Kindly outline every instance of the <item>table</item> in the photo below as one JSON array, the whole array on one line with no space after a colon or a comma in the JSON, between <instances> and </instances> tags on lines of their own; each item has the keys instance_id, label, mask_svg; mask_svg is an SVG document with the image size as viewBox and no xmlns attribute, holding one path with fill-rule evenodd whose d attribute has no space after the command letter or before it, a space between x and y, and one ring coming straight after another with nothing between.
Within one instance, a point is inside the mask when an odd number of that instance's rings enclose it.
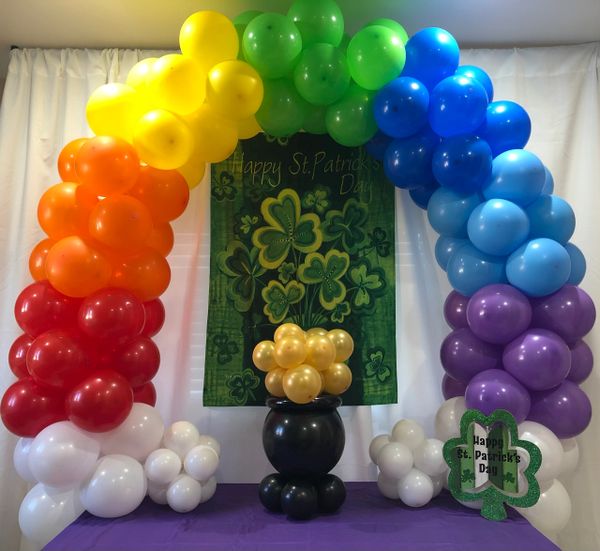
<instances>
[{"instance_id":1,"label":"table","mask_svg":"<svg viewBox=\"0 0 600 551\"><path fill-rule=\"evenodd\" d=\"M187 514L178 514L166 506L159 506L147 500L133 513L117 519L100 519L85 513L45 547L45 551L328 551L533 551L560 551L557 547L514 511L509 509L509 518L502 522L487 521L476 511L463 507L454 501L448 492L444 492L425 508L413 509L380 496L375 483L347 483L348 496L345 504L336 514L318 517L309 521L289 521L285 516L267 512L258 501L256 484L220 484L213 499Z\"/></svg>"}]
</instances>

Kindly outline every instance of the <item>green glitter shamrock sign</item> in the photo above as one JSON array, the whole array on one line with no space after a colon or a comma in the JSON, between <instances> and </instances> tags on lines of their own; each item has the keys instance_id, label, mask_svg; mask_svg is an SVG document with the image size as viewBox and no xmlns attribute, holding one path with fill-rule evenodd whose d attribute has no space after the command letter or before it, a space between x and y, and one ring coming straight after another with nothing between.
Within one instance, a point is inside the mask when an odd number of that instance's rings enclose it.
<instances>
[{"instance_id":1,"label":"green glitter shamrock sign","mask_svg":"<svg viewBox=\"0 0 600 551\"><path fill-rule=\"evenodd\" d=\"M504 504L520 507L531 507L539 500L540 490L535 474L541 465L542 458L540 450L535 444L518 438L517 424L513 416L506 410L497 410L488 416L476 410L467 410L461 418L460 429L461 436L447 441L443 449L444 457L450 468L448 483L449 488L455 498L461 501L482 501L481 515L490 520L504 520L507 516ZM521 460L516 448L524 449L528 454L530 459L520 478L519 464Z\"/></svg>"}]
</instances>

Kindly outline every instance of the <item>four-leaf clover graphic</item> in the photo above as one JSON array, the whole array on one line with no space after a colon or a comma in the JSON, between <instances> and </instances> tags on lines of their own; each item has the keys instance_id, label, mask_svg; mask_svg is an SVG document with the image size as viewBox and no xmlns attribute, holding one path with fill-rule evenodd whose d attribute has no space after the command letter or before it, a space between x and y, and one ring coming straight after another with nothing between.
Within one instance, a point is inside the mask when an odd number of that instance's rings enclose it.
<instances>
[{"instance_id":1,"label":"four-leaf clover graphic","mask_svg":"<svg viewBox=\"0 0 600 551\"><path fill-rule=\"evenodd\" d=\"M262 291L262 296L265 302L264 312L272 323L276 324L284 320L288 313L290 305L298 303L303 297L305 293L305 288L303 284L293 280L288 282L285 288L279 281L271 280L267 286Z\"/></svg>"},{"instance_id":2,"label":"four-leaf clover graphic","mask_svg":"<svg viewBox=\"0 0 600 551\"><path fill-rule=\"evenodd\" d=\"M222 171L213 183L212 190L212 195L218 202L222 202L226 200L230 201L233 200L238 190L234 186L234 178L232 174L226 171Z\"/></svg>"},{"instance_id":3,"label":"four-leaf clover graphic","mask_svg":"<svg viewBox=\"0 0 600 551\"><path fill-rule=\"evenodd\" d=\"M218 364L225 364L230 362L233 358L233 356L239 352L239 348L237 343L229 339L229 337L224 333L218 333L213 336L213 343L217 350L216 356Z\"/></svg>"},{"instance_id":4,"label":"four-leaf clover graphic","mask_svg":"<svg viewBox=\"0 0 600 551\"><path fill-rule=\"evenodd\" d=\"M307 284L319 284L319 299L322 306L327 310L333 310L338 303L342 302L346 295L346 288L341 279L347 271L350 261L348 253L339 251L335 249L330 249L325 256L317 252L308 254L303 264L298 267L298 276L301 281Z\"/></svg>"},{"instance_id":5,"label":"four-leaf clover graphic","mask_svg":"<svg viewBox=\"0 0 600 551\"><path fill-rule=\"evenodd\" d=\"M323 214L329 207L331 203L328 198L329 192L326 188L319 186L314 191L310 191L305 194L302 199L302 206L307 209L316 211L319 214Z\"/></svg>"}]
</instances>

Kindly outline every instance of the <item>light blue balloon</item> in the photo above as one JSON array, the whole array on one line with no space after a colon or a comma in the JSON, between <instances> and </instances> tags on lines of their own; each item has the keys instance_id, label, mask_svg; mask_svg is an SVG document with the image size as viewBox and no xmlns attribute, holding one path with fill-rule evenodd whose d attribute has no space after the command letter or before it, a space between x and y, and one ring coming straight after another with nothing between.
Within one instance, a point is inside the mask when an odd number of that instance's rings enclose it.
<instances>
[{"instance_id":1,"label":"light blue balloon","mask_svg":"<svg viewBox=\"0 0 600 551\"><path fill-rule=\"evenodd\" d=\"M542 195L527 207L526 211L530 221L530 239L544 237L555 240L563 245L567 243L574 233L576 221L574 212L568 202L558 196L550 195Z\"/></svg>"},{"instance_id":2,"label":"light blue balloon","mask_svg":"<svg viewBox=\"0 0 600 551\"><path fill-rule=\"evenodd\" d=\"M525 208L540 196L546 177L544 165L537 156L528 151L520 149L513 149L500 154L492 162L492 174L483 187L483 194L486 199L500 198L511 201Z\"/></svg>"},{"instance_id":3,"label":"light blue balloon","mask_svg":"<svg viewBox=\"0 0 600 551\"><path fill-rule=\"evenodd\" d=\"M542 189L542 194L545 195L550 195L553 193L554 189L554 180L552 175L546 166L544 167L545 171L545 180L544 185Z\"/></svg>"},{"instance_id":4,"label":"light blue balloon","mask_svg":"<svg viewBox=\"0 0 600 551\"><path fill-rule=\"evenodd\" d=\"M506 272L509 282L526 294L533 297L539 297L551 294L559 290L568 281L571 271L571 260L568 252L561 244L553 240L545 238L538 238L527 242L511 254L506 263Z\"/></svg>"},{"instance_id":5,"label":"light blue balloon","mask_svg":"<svg viewBox=\"0 0 600 551\"><path fill-rule=\"evenodd\" d=\"M567 283L573 285L579 285L585 276L586 270L586 262L585 257L580 249L572 243L568 243L564 246L569 255L571 262L571 271Z\"/></svg>"},{"instance_id":6,"label":"light blue balloon","mask_svg":"<svg viewBox=\"0 0 600 551\"><path fill-rule=\"evenodd\" d=\"M441 235L436 241L435 250L435 257L438 264L444 271L446 271L448 263L451 257L459 248L468 243L468 240L445 236Z\"/></svg>"},{"instance_id":7,"label":"light blue balloon","mask_svg":"<svg viewBox=\"0 0 600 551\"><path fill-rule=\"evenodd\" d=\"M447 273L449 281L452 286L456 291L465 296L470 296L483 287L488 285L506 282L505 267L505 257L492 256L482 252L469 243L459 248L451 257L447 266Z\"/></svg>"},{"instance_id":8,"label":"light blue balloon","mask_svg":"<svg viewBox=\"0 0 600 551\"><path fill-rule=\"evenodd\" d=\"M510 254L522 244L527 239L530 228L528 217L524 210L514 203L501 199L493 199L479 205L471 214L468 223L468 236L472 243L479 249L488 254L499 256L506 256Z\"/></svg>"},{"instance_id":9,"label":"light blue balloon","mask_svg":"<svg viewBox=\"0 0 600 551\"><path fill-rule=\"evenodd\" d=\"M441 187L434 192L429 201L427 212L429 221L434 230L439 234L451 237L462 238L467 238L467 222L472 211L480 204L481 200L479 194L471 194L467 195L458 193L448 188Z\"/></svg>"}]
</instances>

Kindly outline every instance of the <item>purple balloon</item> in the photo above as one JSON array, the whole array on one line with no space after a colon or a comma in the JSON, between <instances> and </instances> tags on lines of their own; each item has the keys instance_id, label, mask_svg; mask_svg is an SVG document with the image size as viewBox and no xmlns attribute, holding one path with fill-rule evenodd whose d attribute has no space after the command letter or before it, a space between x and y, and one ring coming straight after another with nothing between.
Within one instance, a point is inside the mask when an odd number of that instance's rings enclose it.
<instances>
[{"instance_id":1,"label":"purple balloon","mask_svg":"<svg viewBox=\"0 0 600 551\"><path fill-rule=\"evenodd\" d=\"M485 341L497 344L505 344L513 340L529 327L532 315L530 303L526 296L513 286L505 284L493 284L482 288L473 295L469 301L467 308L467 320L470 328L476 336Z\"/></svg>"},{"instance_id":2,"label":"purple balloon","mask_svg":"<svg viewBox=\"0 0 600 551\"><path fill-rule=\"evenodd\" d=\"M529 394L526 388L511 375L502 369L492 369L480 373L471 380L467 386L465 396L467 409L476 409L488 416L497 409L503 409L509 411L518 423L524 421L529 413L531 403Z\"/></svg>"},{"instance_id":3,"label":"purple balloon","mask_svg":"<svg viewBox=\"0 0 600 551\"><path fill-rule=\"evenodd\" d=\"M442 381L442 392L445 400L455 397L464 396L467 384L456 380L451 377L448 374L444 374Z\"/></svg>"},{"instance_id":4,"label":"purple balloon","mask_svg":"<svg viewBox=\"0 0 600 551\"><path fill-rule=\"evenodd\" d=\"M446 298L444 305L444 317L449 326L453 329L463 328L468 327L466 312L469 298L462 295L456 291L452 290Z\"/></svg>"},{"instance_id":5,"label":"purple balloon","mask_svg":"<svg viewBox=\"0 0 600 551\"><path fill-rule=\"evenodd\" d=\"M531 390L539 391L553 388L559 385L567 376L571 368L571 353L566 343L556 333L543 329L530 329L511 342L505 347L502 360L505 370L515 377L521 383Z\"/></svg>"},{"instance_id":6,"label":"purple balloon","mask_svg":"<svg viewBox=\"0 0 600 551\"><path fill-rule=\"evenodd\" d=\"M557 292L546 297L532 301L533 311L532 322L533 326L547 329L556 333L560 336L570 345L588 333L594 324L596 316L594 304L590 296L579 287L571 285L565 285Z\"/></svg>"},{"instance_id":7,"label":"purple balloon","mask_svg":"<svg viewBox=\"0 0 600 551\"><path fill-rule=\"evenodd\" d=\"M571 369L567 377L567 379L575 383L579 384L586 380L590 374L593 368L593 355L591 349L583 340L579 340L570 347L571 355Z\"/></svg>"},{"instance_id":8,"label":"purple balloon","mask_svg":"<svg viewBox=\"0 0 600 551\"><path fill-rule=\"evenodd\" d=\"M486 370L500 368L501 349L479 339L467 328L459 328L448 335L442 343L440 351L440 358L443 367L450 377L467 384L476 374Z\"/></svg>"},{"instance_id":9,"label":"purple balloon","mask_svg":"<svg viewBox=\"0 0 600 551\"><path fill-rule=\"evenodd\" d=\"M559 439L570 438L576 436L585 430L591 420L592 410L590 401L586 394L573 382L566 380L559 386L553 389L541 392L532 393L531 400L531 408L528 419L544 425L550 429Z\"/></svg>"}]
</instances>

